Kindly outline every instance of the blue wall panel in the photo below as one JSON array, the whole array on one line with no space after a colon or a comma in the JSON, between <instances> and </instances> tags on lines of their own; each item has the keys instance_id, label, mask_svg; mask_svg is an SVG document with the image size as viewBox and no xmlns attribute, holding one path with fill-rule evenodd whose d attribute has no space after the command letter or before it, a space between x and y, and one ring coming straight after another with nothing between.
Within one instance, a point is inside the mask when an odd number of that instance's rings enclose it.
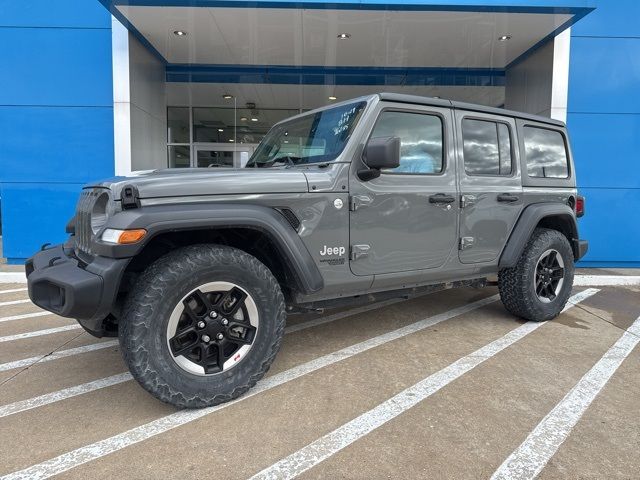
<instances>
[{"instance_id":1,"label":"blue wall panel","mask_svg":"<svg viewBox=\"0 0 640 480\"><path fill-rule=\"evenodd\" d=\"M0 27L5 26L37 27L35 28L50 27L102 28L111 28L111 19L99 1L95 0L0 0Z\"/></svg>"},{"instance_id":2,"label":"blue wall panel","mask_svg":"<svg viewBox=\"0 0 640 480\"><path fill-rule=\"evenodd\" d=\"M637 208L640 204L640 189L590 188L581 188L580 192L586 197L586 215L580 219L579 226L581 236L589 240L589 252L582 262L583 266L640 266L640 251L637 240L640 236L640 223L637 212Z\"/></svg>"},{"instance_id":3,"label":"blue wall panel","mask_svg":"<svg viewBox=\"0 0 640 480\"><path fill-rule=\"evenodd\" d=\"M0 0L0 62L6 68L0 78L0 200L2 211L3 256L16 263L29 256L43 243L60 241L65 238L64 227L72 213L82 184L97 178L113 176L113 113L110 15L97 0L32 0L26 1Z\"/></svg>"},{"instance_id":4,"label":"blue wall panel","mask_svg":"<svg viewBox=\"0 0 640 480\"><path fill-rule=\"evenodd\" d=\"M575 112L640 113L640 38L610 38L572 37L571 42L571 61L569 97L570 111Z\"/></svg>"},{"instance_id":5,"label":"blue wall panel","mask_svg":"<svg viewBox=\"0 0 640 480\"><path fill-rule=\"evenodd\" d=\"M640 179L638 169L640 158L640 44L640 3L636 0L596 0L596 9L572 28L568 116L568 125L572 135L572 145L578 169L578 187L586 197L586 215L581 221L581 235L590 240L590 250L581 264L587 266L640 266L640 254L637 245L640 229Z\"/></svg>"},{"instance_id":6,"label":"blue wall panel","mask_svg":"<svg viewBox=\"0 0 640 480\"><path fill-rule=\"evenodd\" d=\"M599 0L591 2L597 9L588 15L577 23L572 29L572 35L577 36L629 37L636 37L640 36L640 1L636 0Z\"/></svg>"},{"instance_id":7,"label":"blue wall panel","mask_svg":"<svg viewBox=\"0 0 640 480\"><path fill-rule=\"evenodd\" d=\"M5 182L68 182L81 183L101 177L111 176L113 172L113 107L48 107L0 106L0 150L2 158L7 160L9 167L0 174L0 181Z\"/></svg>"},{"instance_id":8,"label":"blue wall panel","mask_svg":"<svg viewBox=\"0 0 640 480\"><path fill-rule=\"evenodd\" d=\"M577 169L578 185L583 187L640 188L640 174L637 174L640 157L640 114L588 114L570 113L568 120L568 127L570 131L573 154Z\"/></svg>"},{"instance_id":9,"label":"blue wall panel","mask_svg":"<svg viewBox=\"0 0 640 480\"><path fill-rule=\"evenodd\" d=\"M66 223L72 217L82 184L36 183L3 183L0 190L2 198L2 217L4 226L3 247L7 259L12 263L22 262L24 258L31 256L35 252L45 243L61 243L67 236L65 229Z\"/></svg>"},{"instance_id":10,"label":"blue wall panel","mask_svg":"<svg viewBox=\"0 0 640 480\"><path fill-rule=\"evenodd\" d=\"M73 105L112 106L112 69L110 60L111 50L111 29L17 28L0 28L0 65L10 66L9 74L0 75L0 105Z\"/></svg>"}]
</instances>

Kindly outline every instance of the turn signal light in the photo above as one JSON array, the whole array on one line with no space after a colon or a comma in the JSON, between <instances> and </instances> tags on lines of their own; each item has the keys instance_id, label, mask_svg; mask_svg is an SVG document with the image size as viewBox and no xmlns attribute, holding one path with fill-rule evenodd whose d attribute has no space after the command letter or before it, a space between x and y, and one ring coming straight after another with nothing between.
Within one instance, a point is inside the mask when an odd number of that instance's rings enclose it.
<instances>
[{"instance_id":1,"label":"turn signal light","mask_svg":"<svg viewBox=\"0 0 640 480\"><path fill-rule=\"evenodd\" d=\"M577 217L581 217L584 215L585 211L585 198L582 196L577 196L575 204L576 216Z\"/></svg>"},{"instance_id":2,"label":"turn signal light","mask_svg":"<svg viewBox=\"0 0 640 480\"><path fill-rule=\"evenodd\" d=\"M108 228L103 232L101 237L104 242L116 244L131 244L136 243L142 239L146 235L147 231L144 229L121 230Z\"/></svg>"}]
</instances>

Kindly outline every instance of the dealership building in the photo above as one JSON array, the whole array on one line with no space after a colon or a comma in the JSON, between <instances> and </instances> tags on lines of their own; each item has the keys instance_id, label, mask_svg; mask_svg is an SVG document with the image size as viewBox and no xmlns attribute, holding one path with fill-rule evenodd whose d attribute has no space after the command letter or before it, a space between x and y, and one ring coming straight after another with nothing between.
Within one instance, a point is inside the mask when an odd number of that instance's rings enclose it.
<instances>
[{"instance_id":1,"label":"dealership building","mask_svg":"<svg viewBox=\"0 0 640 480\"><path fill-rule=\"evenodd\" d=\"M567 121L581 194L586 197L586 216L580 220L581 236L591 241L583 266L640 267L640 251L634 241L640 237L640 5L638 0L452 0L445 3L428 0L337 0L327 3L311 0L0 0L0 60L5 67L0 82L0 192L3 253L9 263L21 263L44 243L61 242L83 183L140 170L181 167L242 167L269 128L282 119L313 108L375 92L393 92L445 98L522 111Z\"/></svg>"}]
</instances>

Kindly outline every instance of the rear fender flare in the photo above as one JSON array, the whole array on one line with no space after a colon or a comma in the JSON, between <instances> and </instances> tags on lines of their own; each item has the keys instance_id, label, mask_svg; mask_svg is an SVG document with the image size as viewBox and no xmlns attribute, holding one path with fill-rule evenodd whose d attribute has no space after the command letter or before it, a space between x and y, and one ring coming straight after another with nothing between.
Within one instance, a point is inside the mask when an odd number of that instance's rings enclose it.
<instances>
[{"instance_id":1,"label":"rear fender flare","mask_svg":"<svg viewBox=\"0 0 640 480\"><path fill-rule=\"evenodd\" d=\"M578 231L577 224L574 212L568 205L547 203L531 204L525 208L519 218L509 238L500 258L499 264L499 268L510 268L516 265L525 247L527 242L540 222L545 219L554 219L560 221L569 234L568 239L571 245L576 260L580 258L580 254L578 244Z\"/></svg>"}]
</instances>

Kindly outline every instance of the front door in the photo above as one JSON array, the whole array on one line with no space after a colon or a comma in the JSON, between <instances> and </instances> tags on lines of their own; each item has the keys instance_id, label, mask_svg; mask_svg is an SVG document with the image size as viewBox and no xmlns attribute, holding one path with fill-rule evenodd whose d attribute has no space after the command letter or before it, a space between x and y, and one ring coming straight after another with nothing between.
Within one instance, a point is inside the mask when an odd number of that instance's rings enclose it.
<instances>
[{"instance_id":1,"label":"front door","mask_svg":"<svg viewBox=\"0 0 640 480\"><path fill-rule=\"evenodd\" d=\"M209 167L243 168L253 152L255 146L242 144L237 146L224 144L196 144L194 147L194 154L193 167Z\"/></svg>"},{"instance_id":2,"label":"front door","mask_svg":"<svg viewBox=\"0 0 640 480\"><path fill-rule=\"evenodd\" d=\"M516 134L515 120L497 116L456 110L456 118L459 159L458 169L461 196L459 260L466 264L492 262L497 260L522 209L523 204Z\"/></svg>"},{"instance_id":3,"label":"front door","mask_svg":"<svg viewBox=\"0 0 640 480\"><path fill-rule=\"evenodd\" d=\"M351 271L357 275L380 274L436 268L442 266L452 254L456 244L458 206L453 148L452 116L449 109L432 107L411 107L401 104L386 104L379 107L378 117L371 131L369 138L396 136L401 139L401 162L398 168L382 171L380 177L367 181L362 181L353 173L350 177L350 215Z\"/></svg>"}]
</instances>

